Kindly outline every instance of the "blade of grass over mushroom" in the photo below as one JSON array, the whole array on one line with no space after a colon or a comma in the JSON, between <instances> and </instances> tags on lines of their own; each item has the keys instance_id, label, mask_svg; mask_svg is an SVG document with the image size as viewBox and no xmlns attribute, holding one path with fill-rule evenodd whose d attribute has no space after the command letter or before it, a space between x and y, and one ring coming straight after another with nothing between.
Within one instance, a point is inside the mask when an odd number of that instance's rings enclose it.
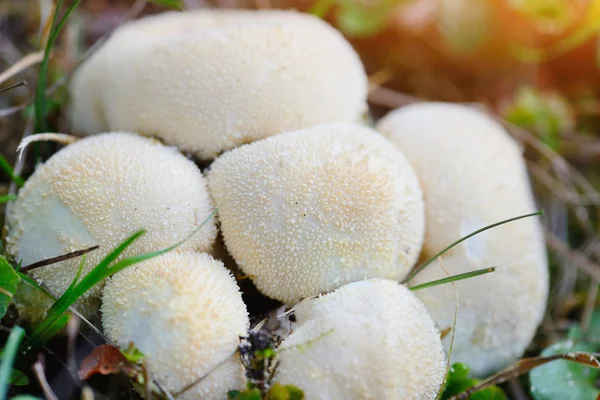
<instances>
[{"instance_id":1,"label":"blade of grass over mushroom","mask_svg":"<svg viewBox=\"0 0 600 400\"><path fill-rule=\"evenodd\" d=\"M467 400L473 393L485 388L502 383L526 373L535 368L556 360L565 360L578 363L593 368L600 368L600 362L596 357L596 353L580 352L578 351L544 357L526 358L520 360L511 366L483 380L478 384L459 394L450 398L449 400Z\"/></svg>"},{"instance_id":2,"label":"blade of grass over mushroom","mask_svg":"<svg viewBox=\"0 0 600 400\"><path fill-rule=\"evenodd\" d=\"M408 288L411 290L418 290L449 283L472 278L486 274L494 272L496 269L496 267L489 267L491 268L486 268L455 275L429 282L414 286Z\"/></svg>"},{"instance_id":3,"label":"blade of grass over mushroom","mask_svg":"<svg viewBox=\"0 0 600 400\"><path fill-rule=\"evenodd\" d=\"M25 332L21 327L16 326L12 329L2 353L2 359L0 363L0 399L5 399L8 391L8 387L13 373L13 369L12 367L21 341L24 336Z\"/></svg>"},{"instance_id":4,"label":"blade of grass over mushroom","mask_svg":"<svg viewBox=\"0 0 600 400\"><path fill-rule=\"evenodd\" d=\"M35 108L36 131L41 132L47 131L47 124L45 112L47 108L46 90L47 84L49 62L50 54L61 31L72 13L82 0L74 0L66 11L62 19L57 24L57 18L62 6L63 0L58 0L55 7L48 39L45 46L44 57L40 66L34 104Z\"/></svg>"},{"instance_id":5,"label":"blade of grass over mushroom","mask_svg":"<svg viewBox=\"0 0 600 400\"><path fill-rule=\"evenodd\" d=\"M447 247L445 248L425 262L414 269L403 281L403 283L407 282L414 278L415 276L438 258L454 247L472 237L478 234L495 227L518 220L539 215L543 215L544 213L542 210L537 212L523 215L505 220L486 226L467 235L461 238Z\"/></svg>"},{"instance_id":6,"label":"blade of grass over mushroom","mask_svg":"<svg viewBox=\"0 0 600 400\"><path fill-rule=\"evenodd\" d=\"M50 328L70 306L74 303L85 293L100 282L112 275L132 265L164 254L176 248L188 240L216 215L218 209L215 209L200 225L181 241L171 246L161 250L132 256L123 259L118 262L114 263L115 261L123 252L147 231L141 230L135 233L128 238L108 255L85 276L77 283L64 292L54 304L50 308L47 312L45 319L38 324L31 335L22 347L22 351L28 352L33 348L38 348L45 343L40 340L45 338L44 331Z\"/></svg>"},{"instance_id":7,"label":"blade of grass over mushroom","mask_svg":"<svg viewBox=\"0 0 600 400\"><path fill-rule=\"evenodd\" d=\"M3 318L11 302L20 282L20 278L18 274L5 258L0 256L0 319Z\"/></svg>"},{"instance_id":8,"label":"blade of grass over mushroom","mask_svg":"<svg viewBox=\"0 0 600 400\"><path fill-rule=\"evenodd\" d=\"M1 155L0 156L0 169L1 169L9 176L12 181L16 183L19 187L23 186L24 182L22 178L15 174L15 173L12 167L5 158Z\"/></svg>"}]
</instances>

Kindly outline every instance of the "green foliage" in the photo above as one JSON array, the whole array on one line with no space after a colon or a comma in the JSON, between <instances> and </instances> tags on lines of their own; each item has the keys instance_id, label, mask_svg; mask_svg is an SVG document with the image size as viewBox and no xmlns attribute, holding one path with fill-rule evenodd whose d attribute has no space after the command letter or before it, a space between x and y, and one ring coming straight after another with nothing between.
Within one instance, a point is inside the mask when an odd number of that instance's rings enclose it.
<instances>
[{"instance_id":1,"label":"green foliage","mask_svg":"<svg viewBox=\"0 0 600 400\"><path fill-rule=\"evenodd\" d=\"M153 3L170 8L178 10L183 10L184 6L183 0L151 0Z\"/></svg>"},{"instance_id":2,"label":"green foliage","mask_svg":"<svg viewBox=\"0 0 600 400\"><path fill-rule=\"evenodd\" d=\"M535 400L561 400L566 398L589 399L596 399L600 394L600 390L596 386L596 382L600 377L600 370L565 360L557 360L539 367L530 372L530 392ZM549 356L577 351L596 352L600 350L600 310L596 310L591 319L588 330L584 333L578 325L572 327L569 332L568 339L551 345L542 352L540 356Z\"/></svg>"},{"instance_id":3,"label":"green foliage","mask_svg":"<svg viewBox=\"0 0 600 400\"><path fill-rule=\"evenodd\" d=\"M29 380L27 376L23 373L13 368L12 371L11 377L9 383L10 385L19 386L25 386L29 384Z\"/></svg>"},{"instance_id":4,"label":"green foliage","mask_svg":"<svg viewBox=\"0 0 600 400\"><path fill-rule=\"evenodd\" d=\"M228 400L262 400L262 396L260 390L255 387L249 387L243 391L235 390L228 392Z\"/></svg>"},{"instance_id":5,"label":"green foliage","mask_svg":"<svg viewBox=\"0 0 600 400\"><path fill-rule=\"evenodd\" d=\"M375 34L384 27L387 22L392 10L398 6L412 0L377 0L370 2L365 2L353 0L318 0L310 11L314 15L324 17L331 8L335 6L336 10L336 20L341 31L350 36L367 36Z\"/></svg>"},{"instance_id":6,"label":"green foliage","mask_svg":"<svg viewBox=\"0 0 600 400\"><path fill-rule=\"evenodd\" d=\"M600 371L583 365L565 360L557 360L541 366L531 371L529 375L530 379L530 390L531 394L535 400L589 399L596 399L600 394L600 390L595 387L595 382L600 375ZM570 352L579 351L589 351L593 352L598 347L584 343L577 343L572 340L566 340L555 344L545 349L540 356L548 356Z\"/></svg>"},{"instance_id":7,"label":"green foliage","mask_svg":"<svg viewBox=\"0 0 600 400\"><path fill-rule=\"evenodd\" d=\"M131 342L127 349L123 349L121 350L121 354L125 357L127 361L133 364L136 364L141 362L145 356L145 355L134 346Z\"/></svg>"},{"instance_id":8,"label":"green foliage","mask_svg":"<svg viewBox=\"0 0 600 400\"><path fill-rule=\"evenodd\" d=\"M283 385L276 383L269 388L264 397L265 400L304 400L304 392L294 385ZM260 389L249 383L248 386L244 391L235 390L228 392L228 400L262 400L263 398Z\"/></svg>"},{"instance_id":9,"label":"green foliage","mask_svg":"<svg viewBox=\"0 0 600 400\"><path fill-rule=\"evenodd\" d=\"M4 257L0 256L0 319L3 318L11 302L21 280L18 274Z\"/></svg>"},{"instance_id":10,"label":"green foliage","mask_svg":"<svg viewBox=\"0 0 600 400\"><path fill-rule=\"evenodd\" d=\"M20 343L24 336L25 332L21 327L16 326L12 329L2 353L2 359L0 363L0 399L5 399L7 394L10 383L13 379L13 368L12 368Z\"/></svg>"},{"instance_id":11,"label":"green foliage","mask_svg":"<svg viewBox=\"0 0 600 400\"><path fill-rule=\"evenodd\" d=\"M304 394L302 390L293 385L282 385L277 383L272 385L266 394L265 399L268 400L304 400Z\"/></svg>"},{"instance_id":12,"label":"green foliage","mask_svg":"<svg viewBox=\"0 0 600 400\"><path fill-rule=\"evenodd\" d=\"M570 112L568 102L556 93L543 93L531 87L523 87L518 90L514 101L511 105L504 113L504 118L516 125L537 133L545 144L555 151L559 151L559 140L561 132L567 130L573 119Z\"/></svg>"},{"instance_id":13,"label":"green foliage","mask_svg":"<svg viewBox=\"0 0 600 400\"><path fill-rule=\"evenodd\" d=\"M0 169L1 169L9 176L12 181L16 183L19 187L23 186L24 182L24 180L20 177L15 174L14 170L10 164L8 162L1 154L0 156Z\"/></svg>"},{"instance_id":14,"label":"green foliage","mask_svg":"<svg viewBox=\"0 0 600 400\"><path fill-rule=\"evenodd\" d=\"M450 369L447 378L445 387L442 396L442 400L445 400L461 393L479 383L480 380L470 377L470 370L467 365L459 363L454 363ZM470 398L472 400L507 400L507 398L503 391L498 386L492 386L475 392Z\"/></svg>"},{"instance_id":15,"label":"green foliage","mask_svg":"<svg viewBox=\"0 0 600 400\"><path fill-rule=\"evenodd\" d=\"M16 200L17 197L14 195L4 195L0 196L0 204L4 204L8 202Z\"/></svg>"}]
</instances>

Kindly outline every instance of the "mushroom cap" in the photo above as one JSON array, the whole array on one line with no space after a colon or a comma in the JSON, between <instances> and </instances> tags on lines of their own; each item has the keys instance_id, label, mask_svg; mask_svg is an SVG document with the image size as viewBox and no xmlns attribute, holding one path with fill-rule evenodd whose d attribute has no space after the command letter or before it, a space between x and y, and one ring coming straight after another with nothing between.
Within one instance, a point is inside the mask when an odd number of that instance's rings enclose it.
<instances>
[{"instance_id":1,"label":"mushroom cap","mask_svg":"<svg viewBox=\"0 0 600 400\"><path fill-rule=\"evenodd\" d=\"M282 132L335 121L358 122L366 110L367 78L359 57L339 32L319 18L293 11L197 10L180 13L165 13L128 23L116 30L109 40L75 73L70 89L71 99L70 119L74 130L83 134L92 134L107 130L125 130L158 137L204 159L212 159L225 150Z\"/></svg>"},{"instance_id":2,"label":"mushroom cap","mask_svg":"<svg viewBox=\"0 0 600 400\"><path fill-rule=\"evenodd\" d=\"M346 285L327 295L301 303L302 311L296 313L299 326L290 336L283 341L277 352L278 366L273 380L282 384L292 384L303 390L307 399L385 399L424 400L435 399L443 381L445 370L445 360L439 333L423 304L405 287L391 280L372 279Z\"/></svg>"},{"instance_id":3,"label":"mushroom cap","mask_svg":"<svg viewBox=\"0 0 600 400\"><path fill-rule=\"evenodd\" d=\"M209 216L213 209L205 178L196 166L173 148L167 147L154 140L126 133L109 133L83 139L60 150L45 163L39 166L20 191L8 217L7 250L17 261L21 260L23 267L38 261L97 245L101 248L87 254L83 274L87 273L105 256L129 236L142 228L148 231L124 252L124 256L158 250L174 244L187 236ZM32 275L45 283L56 294L63 293L75 276L81 259L77 258L32 270ZM181 249L209 250L216 236L215 221L209 221L192 237L182 245ZM78 309L88 317L96 311L101 289L99 284L85 294ZM38 294L39 301L44 301L44 295Z\"/></svg>"},{"instance_id":4,"label":"mushroom cap","mask_svg":"<svg viewBox=\"0 0 600 400\"><path fill-rule=\"evenodd\" d=\"M423 103L405 107L391 113L379 122L378 129L400 148L417 172L425 196L426 230L422 259L428 259L456 240L489 224L535 211L535 206L520 148L502 127L489 117L467 106L442 103ZM475 374L483 375L506 366L520 356L532 339L544 313L548 291L547 259L539 218L528 218L494 228L469 239L445 254L441 265L436 261L420 273L410 284L416 284L446 277L445 269L452 275L486 267L498 266L493 274L456 282L460 304L452 357L454 361L467 363ZM442 285L421 290L416 293L426 306L441 330L453 325L455 303L452 285ZM444 343L448 349L450 338L445 338Z\"/></svg>"},{"instance_id":5,"label":"mushroom cap","mask_svg":"<svg viewBox=\"0 0 600 400\"><path fill-rule=\"evenodd\" d=\"M374 130L360 125L336 123L285 133L234 149L220 156L212 165L208 174L209 188L218 207L223 237L228 250L242 270L248 274L262 293L289 304L294 303L306 297L332 290L349 282L375 277L401 280L414 264L421 249L424 225L423 199L416 176L400 151Z\"/></svg>"},{"instance_id":6,"label":"mushroom cap","mask_svg":"<svg viewBox=\"0 0 600 400\"><path fill-rule=\"evenodd\" d=\"M148 260L119 272L108 281L102 295L102 325L107 336L119 346L125 348L132 342L147 358L151 373L172 392L178 392L188 385L209 374L178 399L225 399L228 390L243 388L245 383L244 370L238 357L231 357L237 349L240 336L246 335L249 323L247 311L235 279L222 263L207 254L189 252L171 252L159 257Z\"/></svg>"}]
</instances>

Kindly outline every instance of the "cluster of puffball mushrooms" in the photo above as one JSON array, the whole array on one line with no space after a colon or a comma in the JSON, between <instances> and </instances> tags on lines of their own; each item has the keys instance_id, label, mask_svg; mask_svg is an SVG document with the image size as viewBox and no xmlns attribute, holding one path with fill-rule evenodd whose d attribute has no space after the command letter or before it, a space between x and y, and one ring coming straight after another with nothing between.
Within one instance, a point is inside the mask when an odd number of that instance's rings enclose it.
<instances>
[{"instance_id":1,"label":"cluster of puffball mushrooms","mask_svg":"<svg viewBox=\"0 0 600 400\"><path fill-rule=\"evenodd\" d=\"M160 250L186 238L218 207L218 214L174 251L123 270L85 294L75 305L83 316L93 316L100 308L104 333L124 349L132 342L146 357L151 374L173 393L195 383L180 399L225 399L229 390L245 388L247 378L238 352L239 338L249 334L249 316L234 275L216 256L226 251L263 294L294 308L295 321L277 348L272 382L296 385L308 399L434 399L443 384L450 335L439 334L453 326L457 295L459 304L452 361L467 363L478 377L500 369L522 356L543 316L548 290L547 261L539 219L524 219L486 231L457 246L406 283L401 284L418 261L428 259L459 238L492 223L536 210L519 145L492 118L468 106L440 103L417 103L391 112L373 128L366 123L368 80L358 56L338 31L317 18L292 11L230 11L200 10L151 16L123 25L77 70L71 82L69 118L73 133L87 136L60 150L36 170L21 190L8 215L7 251L24 265L96 245L101 247L87 255L84 274L132 233L144 227L147 231L124 255ZM81 261L74 259L30 271L32 276L58 294L66 291ZM495 273L448 285L410 291L414 285L489 266L497 266ZM21 314L33 321L40 318L48 301L24 288L16 295ZM226 249L217 250L215 242L219 229ZM203 172L190 157L208 166Z\"/></svg>"}]
</instances>

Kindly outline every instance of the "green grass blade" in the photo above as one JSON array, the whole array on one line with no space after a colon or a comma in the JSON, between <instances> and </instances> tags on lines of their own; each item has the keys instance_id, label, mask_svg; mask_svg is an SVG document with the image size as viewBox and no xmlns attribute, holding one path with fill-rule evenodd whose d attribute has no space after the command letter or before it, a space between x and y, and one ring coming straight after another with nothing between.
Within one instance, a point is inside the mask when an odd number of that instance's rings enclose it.
<instances>
[{"instance_id":1,"label":"green grass blade","mask_svg":"<svg viewBox=\"0 0 600 400\"><path fill-rule=\"evenodd\" d=\"M486 274L494 272L496 270L495 266L490 268L486 268L455 275L437 280L414 286L408 288L414 291L444 284L472 278Z\"/></svg>"},{"instance_id":2,"label":"green grass blade","mask_svg":"<svg viewBox=\"0 0 600 400\"><path fill-rule=\"evenodd\" d=\"M27 353L25 356L27 359L31 354L35 354L41 350L45 344L49 341L66 326L70 318L70 313L63 313L46 329L41 333L31 347L27 349Z\"/></svg>"},{"instance_id":3,"label":"green grass blade","mask_svg":"<svg viewBox=\"0 0 600 400\"><path fill-rule=\"evenodd\" d=\"M63 0L58 0L55 7L50 30L44 52L44 56L40 66L34 104L36 123L36 132L44 132L48 131L46 117L47 104L46 91L47 85L50 54L58 38L68 19L75 9L82 0L76 0L69 6L62 19L57 24L57 18L62 6Z\"/></svg>"},{"instance_id":4,"label":"green grass blade","mask_svg":"<svg viewBox=\"0 0 600 400\"><path fill-rule=\"evenodd\" d=\"M184 6L183 0L149 0L152 2L159 5L178 10L183 10Z\"/></svg>"},{"instance_id":5,"label":"green grass blade","mask_svg":"<svg viewBox=\"0 0 600 400\"><path fill-rule=\"evenodd\" d=\"M498 222L484 227L480 229L475 231L468 235L461 238L453 243L419 266L414 269L403 281L403 283L407 282L414 278L416 275L441 256L454 247L472 237L489 229L521 219L541 215L543 215L544 211L539 211L537 212L523 215Z\"/></svg>"},{"instance_id":6,"label":"green grass blade","mask_svg":"<svg viewBox=\"0 0 600 400\"><path fill-rule=\"evenodd\" d=\"M20 187L22 187L23 186L25 181L22 178L15 174L14 170L12 167L5 158L1 155L0 156L0 167L10 178L16 184Z\"/></svg>"},{"instance_id":7,"label":"green grass blade","mask_svg":"<svg viewBox=\"0 0 600 400\"><path fill-rule=\"evenodd\" d=\"M68 19L75 9L79 4L82 0L75 0L69 7L62 18L53 30L51 30L50 41L54 44L58 38ZM56 10L59 10L57 6Z\"/></svg>"},{"instance_id":8,"label":"green grass blade","mask_svg":"<svg viewBox=\"0 0 600 400\"><path fill-rule=\"evenodd\" d=\"M50 32L44 51L44 56L40 65L40 67L34 102L34 106L37 132L43 132L47 131L47 123L45 114L46 108L46 94L49 60L54 43L50 40L54 35L54 31L58 15L62 6L63 0L57 0L57 1L52 18Z\"/></svg>"},{"instance_id":9,"label":"green grass blade","mask_svg":"<svg viewBox=\"0 0 600 400\"><path fill-rule=\"evenodd\" d=\"M0 319L3 318L11 302L20 282L20 278L18 274L4 257L0 256Z\"/></svg>"},{"instance_id":10,"label":"green grass blade","mask_svg":"<svg viewBox=\"0 0 600 400\"><path fill-rule=\"evenodd\" d=\"M2 353L2 359L0 365L0 399L5 399L8 392L9 384L12 374L13 369L12 367L20 344L26 332L21 327L15 326L11 332Z\"/></svg>"}]
</instances>

